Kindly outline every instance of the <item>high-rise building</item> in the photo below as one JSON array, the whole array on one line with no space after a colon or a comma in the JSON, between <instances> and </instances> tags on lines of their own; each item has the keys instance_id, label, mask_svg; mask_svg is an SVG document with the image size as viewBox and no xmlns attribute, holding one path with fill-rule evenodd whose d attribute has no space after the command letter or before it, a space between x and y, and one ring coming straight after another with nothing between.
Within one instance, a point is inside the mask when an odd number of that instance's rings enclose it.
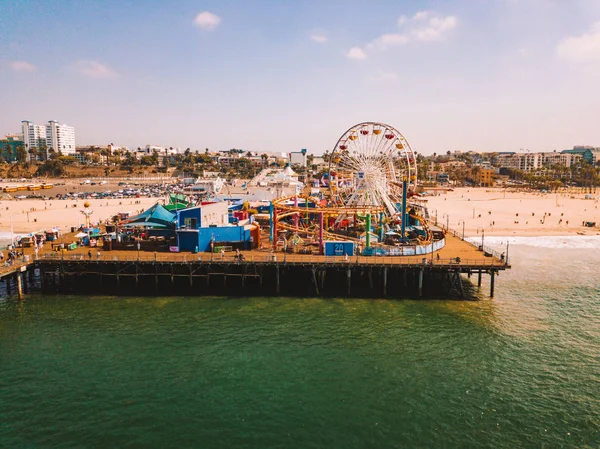
<instances>
[{"instance_id":1,"label":"high-rise building","mask_svg":"<svg viewBox=\"0 0 600 449\"><path fill-rule=\"evenodd\" d=\"M28 151L33 148L38 149L46 146L46 125L36 125L26 120L21 122L22 126L23 139L25 146Z\"/></svg>"},{"instance_id":2,"label":"high-rise building","mask_svg":"<svg viewBox=\"0 0 600 449\"><path fill-rule=\"evenodd\" d=\"M74 128L57 122L58 121L50 120L47 125L36 125L29 121L22 121L23 140L27 151L34 149L38 150L45 149L45 154L38 154L38 159L41 155L41 158L48 159L50 148L57 152L59 151L66 155L71 155L75 154L75 137Z\"/></svg>"},{"instance_id":3,"label":"high-rise building","mask_svg":"<svg viewBox=\"0 0 600 449\"><path fill-rule=\"evenodd\" d=\"M65 155L71 155L75 154L75 135L73 127L58 123L57 121L51 120L46 127L46 139L48 147L61 152Z\"/></svg>"}]
</instances>

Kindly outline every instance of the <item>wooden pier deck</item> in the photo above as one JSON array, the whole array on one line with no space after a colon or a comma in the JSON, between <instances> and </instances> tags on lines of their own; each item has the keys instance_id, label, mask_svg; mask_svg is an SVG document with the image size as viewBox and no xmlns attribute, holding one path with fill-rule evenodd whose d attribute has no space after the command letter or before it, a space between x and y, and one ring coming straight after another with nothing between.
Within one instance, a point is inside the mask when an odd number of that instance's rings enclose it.
<instances>
[{"instance_id":1,"label":"wooden pier deck","mask_svg":"<svg viewBox=\"0 0 600 449\"><path fill-rule=\"evenodd\" d=\"M445 247L435 253L422 256L340 256L336 257L319 255L274 253L260 250L243 251L244 261L237 260L234 253L201 253L197 254L138 251L107 251L91 249L92 257L87 254L91 250L86 247L67 252L43 251L34 261L28 253L30 260L0 270L0 279L5 279L8 287L10 279L17 280L19 293L27 270L39 270L42 291L56 291L76 293L111 293L182 294L267 295L296 296L403 297L402 295L422 296L424 292L442 290L449 294L465 295L460 274L477 274L479 287L483 273L491 276L490 296L494 296L494 276L511 266L490 250L480 251L475 246L449 234Z\"/></svg>"}]
</instances>

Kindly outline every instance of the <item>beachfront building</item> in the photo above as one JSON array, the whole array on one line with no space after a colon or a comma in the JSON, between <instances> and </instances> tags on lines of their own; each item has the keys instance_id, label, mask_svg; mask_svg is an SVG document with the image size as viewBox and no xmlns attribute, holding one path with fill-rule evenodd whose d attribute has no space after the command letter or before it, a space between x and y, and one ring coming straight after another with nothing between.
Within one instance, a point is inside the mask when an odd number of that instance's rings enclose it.
<instances>
[{"instance_id":1,"label":"beachfront building","mask_svg":"<svg viewBox=\"0 0 600 449\"><path fill-rule=\"evenodd\" d=\"M568 168L569 168L582 158L581 154L571 153L561 153L554 152L550 153L540 153L541 157L541 166L544 167L562 166Z\"/></svg>"},{"instance_id":2,"label":"beachfront building","mask_svg":"<svg viewBox=\"0 0 600 449\"><path fill-rule=\"evenodd\" d=\"M490 187L494 184L494 179L495 171L490 169L480 169L478 173L477 174L477 183L482 187Z\"/></svg>"},{"instance_id":3,"label":"beachfront building","mask_svg":"<svg viewBox=\"0 0 600 449\"><path fill-rule=\"evenodd\" d=\"M36 125L31 122L25 120L21 122L22 126L23 139L26 150L29 151L33 149L37 150L42 148L47 147L46 136L46 129L45 125Z\"/></svg>"},{"instance_id":4,"label":"beachfront building","mask_svg":"<svg viewBox=\"0 0 600 449\"><path fill-rule=\"evenodd\" d=\"M576 155L582 158L587 163L592 165L596 165L600 160L600 147L582 146L574 146L573 149L564 150L560 153L563 154Z\"/></svg>"},{"instance_id":5,"label":"beachfront building","mask_svg":"<svg viewBox=\"0 0 600 449\"><path fill-rule=\"evenodd\" d=\"M23 139L25 148L31 155L32 159L48 159L50 148L65 155L74 155L76 150L75 139L75 132L73 127L62 124L54 120L49 121L47 125L37 125L29 121L25 120L21 122L22 126Z\"/></svg>"},{"instance_id":6,"label":"beachfront building","mask_svg":"<svg viewBox=\"0 0 600 449\"><path fill-rule=\"evenodd\" d=\"M582 156L576 153L541 152L539 153L509 153L499 154L495 156L495 163L501 168L506 168L530 173L534 173L553 166L562 166L569 168L579 160Z\"/></svg>"},{"instance_id":7,"label":"beachfront building","mask_svg":"<svg viewBox=\"0 0 600 449\"><path fill-rule=\"evenodd\" d=\"M61 152L65 155L73 155L75 152L75 133L73 127L58 123L57 121L51 120L46 127L46 141L48 147Z\"/></svg>"},{"instance_id":8,"label":"beachfront building","mask_svg":"<svg viewBox=\"0 0 600 449\"><path fill-rule=\"evenodd\" d=\"M22 136L18 135L7 135L5 139L0 140L0 156L7 162L13 162L18 160L18 148L25 148Z\"/></svg>"}]
</instances>

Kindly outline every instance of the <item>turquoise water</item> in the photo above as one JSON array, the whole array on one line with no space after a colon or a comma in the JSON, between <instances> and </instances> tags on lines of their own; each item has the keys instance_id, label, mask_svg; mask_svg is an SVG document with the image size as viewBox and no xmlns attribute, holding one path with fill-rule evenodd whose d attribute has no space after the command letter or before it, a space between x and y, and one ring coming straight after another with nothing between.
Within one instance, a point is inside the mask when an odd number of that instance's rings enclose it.
<instances>
[{"instance_id":1,"label":"turquoise water","mask_svg":"<svg viewBox=\"0 0 600 449\"><path fill-rule=\"evenodd\" d=\"M362 448L403 447L600 447L600 434L600 255L586 249L541 248L523 244L510 247L513 270L498 277L496 299L473 302L457 301L179 298L31 297L24 302L0 301L0 447L223 447L358 447Z\"/></svg>"}]
</instances>

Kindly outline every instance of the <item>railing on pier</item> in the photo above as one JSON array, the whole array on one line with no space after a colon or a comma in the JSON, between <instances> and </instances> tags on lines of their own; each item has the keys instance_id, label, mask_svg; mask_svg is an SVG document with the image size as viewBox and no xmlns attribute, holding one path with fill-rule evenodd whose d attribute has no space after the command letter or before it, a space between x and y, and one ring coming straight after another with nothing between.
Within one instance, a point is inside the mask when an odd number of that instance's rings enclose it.
<instances>
[{"instance_id":1,"label":"railing on pier","mask_svg":"<svg viewBox=\"0 0 600 449\"><path fill-rule=\"evenodd\" d=\"M241 260L234 255L224 255L212 253L187 254L167 253L113 254L107 252L90 257L83 254L65 254L49 253L43 255L36 260L48 261L91 262L136 262L181 263L202 262L246 264L244 263L261 264L282 263L299 265L322 264L332 264L341 265L345 264L376 265L384 265L408 267L479 267L502 268L508 266L505 262L493 257L489 257L474 259L426 257L422 256L407 257L391 256L331 256L273 253L256 253L245 255Z\"/></svg>"},{"instance_id":2,"label":"railing on pier","mask_svg":"<svg viewBox=\"0 0 600 449\"><path fill-rule=\"evenodd\" d=\"M27 255L16 258L11 264L7 261L3 263L0 267L0 278L8 274L13 273L17 271L20 271L21 267L27 266L32 262L32 258Z\"/></svg>"},{"instance_id":3,"label":"railing on pier","mask_svg":"<svg viewBox=\"0 0 600 449\"><path fill-rule=\"evenodd\" d=\"M505 260L503 253L481 244L477 241L478 237L471 237L467 236L460 232L452 228L447 228L444 226L441 227L445 230L447 234L450 234L459 239L482 251L486 254L488 254L496 258L501 260L503 264L508 264L508 259Z\"/></svg>"}]
</instances>

